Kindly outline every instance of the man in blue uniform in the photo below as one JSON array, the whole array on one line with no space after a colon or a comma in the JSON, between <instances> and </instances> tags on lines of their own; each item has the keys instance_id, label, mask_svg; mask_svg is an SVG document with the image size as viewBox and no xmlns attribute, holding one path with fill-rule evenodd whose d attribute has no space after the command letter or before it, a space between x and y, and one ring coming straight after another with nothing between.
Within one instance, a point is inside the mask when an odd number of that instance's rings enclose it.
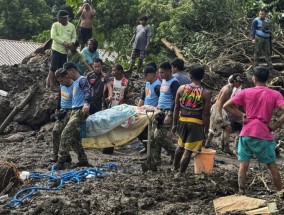
<instances>
[{"instance_id":1,"label":"man in blue uniform","mask_svg":"<svg viewBox=\"0 0 284 215\"><path fill-rule=\"evenodd\" d=\"M158 104L157 106L161 111L156 118L157 123L157 127L154 133L154 140L155 144L154 145L155 149L153 153L154 161L157 165L161 165L161 146L165 149L171 157L171 163L173 160L175 151L175 147L172 142L172 135L171 130L173 119L173 112L175 105L175 99L177 91L180 85L177 79L172 76L171 68L171 64L168 62L163 62L159 67L159 71L162 81L160 91L160 95L158 100ZM151 151L152 153L152 148Z\"/></svg>"},{"instance_id":2,"label":"man in blue uniform","mask_svg":"<svg viewBox=\"0 0 284 215\"><path fill-rule=\"evenodd\" d=\"M55 76L58 81L59 81L60 85L60 95L58 104L55 115L54 113L51 118L56 118L56 120L52 131L53 151L53 155L52 162L57 162L61 136L63 130L68 122L70 118L72 107L73 82L72 78L71 80L66 78L66 73L62 73L63 68L56 70ZM66 162L71 162L71 156L68 154Z\"/></svg>"},{"instance_id":3,"label":"man in blue uniform","mask_svg":"<svg viewBox=\"0 0 284 215\"><path fill-rule=\"evenodd\" d=\"M63 67L62 73L67 73L65 78L69 78L73 80L73 87L72 110L71 115L69 120L62 133L60 142L58 163L57 161L56 166L59 169L63 169L67 158L70 146L72 147L73 151L77 154L79 162L75 166L89 166L88 160L84 150L81 144L80 137L81 126L86 119L88 115L89 111L89 107L91 96L91 91L89 83L87 79L78 72L76 64L72 62L66 62Z\"/></svg>"}]
</instances>

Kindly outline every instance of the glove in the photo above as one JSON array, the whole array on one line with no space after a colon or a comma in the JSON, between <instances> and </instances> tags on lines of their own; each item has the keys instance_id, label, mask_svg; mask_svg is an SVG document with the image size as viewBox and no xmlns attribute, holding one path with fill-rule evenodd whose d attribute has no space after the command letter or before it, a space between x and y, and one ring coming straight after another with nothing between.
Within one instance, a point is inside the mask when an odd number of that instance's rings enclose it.
<instances>
[{"instance_id":1,"label":"glove","mask_svg":"<svg viewBox=\"0 0 284 215\"><path fill-rule=\"evenodd\" d=\"M53 123L55 121L64 119L67 113L67 111L62 109L56 113L51 115L50 118L50 119Z\"/></svg>"}]
</instances>

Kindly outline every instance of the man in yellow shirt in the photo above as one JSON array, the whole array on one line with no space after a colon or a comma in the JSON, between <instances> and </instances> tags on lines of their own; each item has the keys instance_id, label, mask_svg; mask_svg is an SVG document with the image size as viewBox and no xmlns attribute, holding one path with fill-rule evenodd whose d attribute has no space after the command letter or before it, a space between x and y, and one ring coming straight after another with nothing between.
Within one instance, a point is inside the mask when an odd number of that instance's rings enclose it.
<instances>
[{"instance_id":1,"label":"man in yellow shirt","mask_svg":"<svg viewBox=\"0 0 284 215\"><path fill-rule=\"evenodd\" d=\"M56 87L55 72L58 68L62 68L64 63L67 61L67 51L71 44L75 42L76 38L76 32L75 27L72 23L68 22L68 12L63 10L58 11L57 19L58 17L58 22L53 23L51 30L52 47L51 64L50 70L48 75L47 86L48 87L50 87L52 91L56 91Z\"/></svg>"}]
</instances>

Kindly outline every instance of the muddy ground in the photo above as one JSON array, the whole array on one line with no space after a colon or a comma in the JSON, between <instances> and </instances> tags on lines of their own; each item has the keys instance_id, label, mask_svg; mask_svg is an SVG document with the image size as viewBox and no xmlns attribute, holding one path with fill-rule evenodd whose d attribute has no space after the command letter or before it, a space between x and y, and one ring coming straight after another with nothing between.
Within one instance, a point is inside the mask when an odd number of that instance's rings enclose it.
<instances>
[{"instance_id":1,"label":"muddy ground","mask_svg":"<svg viewBox=\"0 0 284 215\"><path fill-rule=\"evenodd\" d=\"M155 173L151 172L143 173L141 167L141 163L135 141L115 150L114 155L103 155L100 150L88 149L86 150L90 163L97 167L109 163L115 163L118 167L117 171L108 171L109 176L98 178L87 179L80 184L64 185L62 189L55 191L41 191L26 200L17 209L12 209L7 206L6 202L0 203L0 215L19 214L38 215L36 214L47 215L52 214L65 215L98 214L102 215L117 214L167 214L171 215L178 214L215 214L213 199L234 194L238 192L237 178L238 162L236 158L221 153L218 148L216 158L226 163L216 162L213 175L202 177L194 175L192 160L187 172L187 177L183 180L177 181L173 179L174 173L169 164L170 158L163 153L163 161L161 169ZM9 67L5 66L0 67L0 88L10 93L8 97L0 97L0 124L6 118L16 105L26 97L29 87L35 84L39 85L40 89L30 103L14 118L14 122L9 125L0 137L0 162L11 161L15 163L21 171L48 173L47 169L52 153L51 131L53 124L47 124L50 114L54 112L56 105L56 95L45 89L44 84L48 69L46 62L47 56L40 56L44 59L34 65L21 65ZM284 214L284 204L275 198L275 191L266 167L253 161L248 176L249 196L277 202L279 214ZM223 78L215 73L205 76L205 85L220 89L227 81L227 77ZM144 80L133 80L132 90L139 94L142 85L144 85ZM15 188L13 193L29 185L40 185L39 181L26 181L23 185ZM283 160L281 157L278 161L282 177L284 179L284 166L282 167ZM259 177L264 178L270 190L269 192ZM215 145L220 145L219 137L215 137ZM282 130L277 136L282 139L284 133ZM71 152L73 161L77 162L75 154ZM11 191L8 201L13 194ZM6 136L10 138L3 140ZM135 103L133 100L130 104Z\"/></svg>"},{"instance_id":2,"label":"muddy ground","mask_svg":"<svg viewBox=\"0 0 284 215\"><path fill-rule=\"evenodd\" d=\"M194 176L193 169L193 161L189 166L186 179L178 181L173 179L174 173L169 165L170 157L163 153L163 161L161 169L156 173L151 172L143 173L140 166L140 156L136 147L137 142L133 141L132 143L116 149L113 155L103 155L100 150L87 149L87 153L90 163L96 166L109 163L115 163L118 167L117 171L109 171L109 176L98 178L87 179L80 184L64 185L63 188L57 191L40 191L28 199L16 209L11 209L4 203L0 204L0 214L26 214L33 215L40 214L44 215L53 214L133 214L215 214L212 200L219 197L235 194L238 190L237 181L237 175L238 163L236 158L222 153L219 149L217 150L216 159L226 162L223 164L216 162L214 169L214 174L211 176L200 177ZM52 126L51 124L40 131L34 131L19 133L17 134L23 137L21 142L0 143L1 153L0 162L9 161L13 161L18 167L20 171L41 172L48 172L47 167L52 154L51 134L50 130ZM274 188L269 174L265 167L253 161L249 173L249 196L268 200L269 202L273 201L277 201L277 206L279 210L279 214L284 214L284 206L282 202L275 199ZM277 161L280 165L282 178L284 178L284 165L282 168L283 159L281 158ZM259 176L264 178L271 192L267 191ZM35 181L25 182L22 188L27 186L27 184L39 184ZM74 163L77 161L75 154L71 152ZM218 144L220 138L215 138L215 144Z\"/></svg>"}]
</instances>

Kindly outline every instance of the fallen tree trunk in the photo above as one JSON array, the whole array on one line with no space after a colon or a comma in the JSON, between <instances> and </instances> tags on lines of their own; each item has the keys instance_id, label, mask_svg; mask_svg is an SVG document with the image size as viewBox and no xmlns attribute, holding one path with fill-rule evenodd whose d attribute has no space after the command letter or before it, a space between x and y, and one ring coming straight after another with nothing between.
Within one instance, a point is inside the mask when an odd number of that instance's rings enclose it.
<instances>
[{"instance_id":1,"label":"fallen tree trunk","mask_svg":"<svg viewBox=\"0 0 284 215\"><path fill-rule=\"evenodd\" d=\"M36 86L32 88L30 92L20 104L13 109L13 111L12 111L1 125L0 128L0 134L2 134L5 129L13 120L16 115L28 104L36 92L38 88L37 84Z\"/></svg>"},{"instance_id":2,"label":"fallen tree trunk","mask_svg":"<svg viewBox=\"0 0 284 215\"><path fill-rule=\"evenodd\" d=\"M183 60L186 66L189 66L189 63L185 58L179 49L175 46L166 40L166 38L164 38L161 40L165 46L174 52L175 52L175 55L179 58Z\"/></svg>"}]
</instances>

